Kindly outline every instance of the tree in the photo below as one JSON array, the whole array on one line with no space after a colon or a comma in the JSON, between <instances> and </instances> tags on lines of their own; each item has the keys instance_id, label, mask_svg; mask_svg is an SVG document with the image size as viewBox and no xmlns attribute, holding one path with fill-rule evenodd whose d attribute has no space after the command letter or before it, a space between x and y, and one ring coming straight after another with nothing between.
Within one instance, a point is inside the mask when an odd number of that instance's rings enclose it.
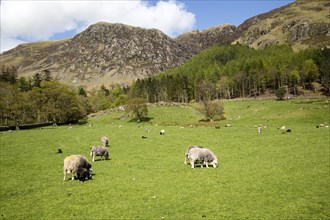
<instances>
[{"instance_id":1,"label":"tree","mask_svg":"<svg viewBox=\"0 0 330 220\"><path fill-rule=\"evenodd\" d=\"M302 65L302 70L305 77L306 82L309 89L312 89L313 87L312 83L316 80L319 75L319 71L316 65L312 59L307 59L309 60L305 60Z\"/></svg>"},{"instance_id":2,"label":"tree","mask_svg":"<svg viewBox=\"0 0 330 220\"><path fill-rule=\"evenodd\" d=\"M202 102L202 107L198 108L197 110L202 113L207 121L212 121L216 117L220 117L220 119L223 115L223 105L218 102L207 100L206 100Z\"/></svg>"},{"instance_id":3,"label":"tree","mask_svg":"<svg viewBox=\"0 0 330 220\"><path fill-rule=\"evenodd\" d=\"M14 84L16 82L17 76L17 69L13 66L9 66L1 65L0 70L0 81L5 82L9 82L10 84Z\"/></svg>"},{"instance_id":4,"label":"tree","mask_svg":"<svg viewBox=\"0 0 330 220\"><path fill-rule=\"evenodd\" d=\"M23 123L24 119L24 117L29 113L27 113L30 106L26 99L26 96L25 96L21 93L20 92L16 86L7 84L1 84L0 89L0 111L1 117L5 119L7 123L9 119L15 123L16 130L19 130L19 126Z\"/></svg>"},{"instance_id":5,"label":"tree","mask_svg":"<svg viewBox=\"0 0 330 220\"><path fill-rule=\"evenodd\" d=\"M280 87L280 88L276 90L275 94L278 100L283 100L287 91L286 90L284 87Z\"/></svg>"},{"instance_id":6,"label":"tree","mask_svg":"<svg viewBox=\"0 0 330 220\"><path fill-rule=\"evenodd\" d=\"M60 122L61 123L66 123L75 122L83 118L86 114L85 110L79 100L75 92L68 86L61 83L57 81L45 81L40 84L42 91L44 99L43 111L46 111L55 125Z\"/></svg>"},{"instance_id":7,"label":"tree","mask_svg":"<svg viewBox=\"0 0 330 220\"><path fill-rule=\"evenodd\" d=\"M37 73L33 76L32 81L32 86L39 87L40 87L41 81L42 83L42 78L41 74Z\"/></svg>"},{"instance_id":8,"label":"tree","mask_svg":"<svg viewBox=\"0 0 330 220\"><path fill-rule=\"evenodd\" d=\"M129 100L128 100L126 104L126 109L128 112L132 112L137 120L138 121L143 121L143 118L147 117L148 113L147 103L145 99L141 98L133 98Z\"/></svg>"},{"instance_id":9,"label":"tree","mask_svg":"<svg viewBox=\"0 0 330 220\"><path fill-rule=\"evenodd\" d=\"M297 93L297 87L298 83L300 80L299 72L296 70L292 70L290 73L289 77L290 79L290 85L293 87L294 95L298 94Z\"/></svg>"},{"instance_id":10,"label":"tree","mask_svg":"<svg viewBox=\"0 0 330 220\"><path fill-rule=\"evenodd\" d=\"M79 89L78 93L80 96L87 97L87 94L84 88L83 87L79 87Z\"/></svg>"},{"instance_id":11,"label":"tree","mask_svg":"<svg viewBox=\"0 0 330 220\"><path fill-rule=\"evenodd\" d=\"M31 87L31 82L24 77L23 76L19 78L16 83L17 83L17 87L21 90L19 91L27 91L31 90L32 86Z\"/></svg>"}]
</instances>

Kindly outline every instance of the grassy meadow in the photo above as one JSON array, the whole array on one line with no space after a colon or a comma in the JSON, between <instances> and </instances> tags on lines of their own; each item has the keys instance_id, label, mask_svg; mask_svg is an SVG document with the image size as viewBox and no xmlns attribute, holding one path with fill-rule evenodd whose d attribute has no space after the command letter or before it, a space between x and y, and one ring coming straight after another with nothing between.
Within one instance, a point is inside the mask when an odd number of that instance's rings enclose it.
<instances>
[{"instance_id":1,"label":"grassy meadow","mask_svg":"<svg viewBox=\"0 0 330 220\"><path fill-rule=\"evenodd\" d=\"M315 128L321 123L330 124L330 115L329 99L298 99L290 101L257 100L224 102L226 119L208 124L199 122L203 117L193 109L186 105L162 106L149 106L150 121L138 124L125 117L123 112L115 112L96 117L90 118L88 124L82 125L50 127L1 133L0 164L0 219L330 219L330 128ZM63 161L66 156L73 154L83 154L89 158L89 150L91 146L100 145L100 137L107 134L110 142L109 148L111 160L103 161L98 159L93 164L93 179L84 182L76 181L63 181ZM219 168L193 168L183 163L186 148L191 145L199 145L209 148L218 156ZM293 132L284 134L278 128L284 125ZM268 126L258 135L256 125ZM159 135L160 129L166 129L166 135ZM56 154L58 148L62 149L63 155ZM220 124L221 128L215 130L214 125ZM145 132L145 128L150 128L150 133ZM223 127L230 123L233 127Z\"/></svg>"}]
</instances>

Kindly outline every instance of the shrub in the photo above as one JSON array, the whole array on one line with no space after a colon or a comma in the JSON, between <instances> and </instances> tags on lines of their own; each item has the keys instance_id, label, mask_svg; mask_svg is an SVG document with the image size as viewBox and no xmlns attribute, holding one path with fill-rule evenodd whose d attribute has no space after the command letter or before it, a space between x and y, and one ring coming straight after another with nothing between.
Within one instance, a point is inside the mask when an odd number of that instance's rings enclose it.
<instances>
[{"instance_id":1,"label":"shrub","mask_svg":"<svg viewBox=\"0 0 330 220\"><path fill-rule=\"evenodd\" d=\"M287 92L285 88L284 87L280 87L282 88L277 89L275 93L276 96L278 100L283 100L285 96L285 95Z\"/></svg>"}]
</instances>

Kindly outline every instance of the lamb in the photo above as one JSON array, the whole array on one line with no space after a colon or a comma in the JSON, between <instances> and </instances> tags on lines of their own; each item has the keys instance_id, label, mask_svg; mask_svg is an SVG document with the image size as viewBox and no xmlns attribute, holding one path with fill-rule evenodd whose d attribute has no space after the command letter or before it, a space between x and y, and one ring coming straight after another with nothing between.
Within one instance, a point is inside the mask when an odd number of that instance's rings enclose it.
<instances>
[{"instance_id":1,"label":"lamb","mask_svg":"<svg viewBox=\"0 0 330 220\"><path fill-rule=\"evenodd\" d=\"M79 169L84 168L85 170L85 177L87 174L88 178L91 178L92 171L91 167L93 166L88 162L87 158L82 155L72 155L70 156L69 156L64 159L64 169L63 167L64 175L64 179L62 180L66 180L66 175L69 173L73 174L72 175L72 180L74 180L77 174ZM79 171L80 174L82 172L80 171Z\"/></svg>"},{"instance_id":2,"label":"lamb","mask_svg":"<svg viewBox=\"0 0 330 220\"><path fill-rule=\"evenodd\" d=\"M109 143L108 137L104 136L102 136L101 141L102 145L105 147L107 147Z\"/></svg>"},{"instance_id":3,"label":"lamb","mask_svg":"<svg viewBox=\"0 0 330 220\"><path fill-rule=\"evenodd\" d=\"M202 162L201 168L202 167L203 167L205 164L207 168L209 168L208 164L210 163L215 168L217 167L218 163L217 158L213 153L212 151L207 148L205 148L197 146L193 146L189 148L188 148L186 152L185 164L187 164L187 159L190 163L192 168L195 168L195 163L198 162Z\"/></svg>"},{"instance_id":4,"label":"lamb","mask_svg":"<svg viewBox=\"0 0 330 220\"><path fill-rule=\"evenodd\" d=\"M161 130L160 131L160 135L165 135L165 130L163 129Z\"/></svg>"},{"instance_id":5,"label":"lamb","mask_svg":"<svg viewBox=\"0 0 330 220\"><path fill-rule=\"evenodd\" d=\"M95 162L95 156L101 156L101 161L103 156L104 156L106 160L107 159L109 158L109 153L107 148L103 146L95 146L91 148L90 155L92 157L92 161Z\"/></svg>"}]
</instances>

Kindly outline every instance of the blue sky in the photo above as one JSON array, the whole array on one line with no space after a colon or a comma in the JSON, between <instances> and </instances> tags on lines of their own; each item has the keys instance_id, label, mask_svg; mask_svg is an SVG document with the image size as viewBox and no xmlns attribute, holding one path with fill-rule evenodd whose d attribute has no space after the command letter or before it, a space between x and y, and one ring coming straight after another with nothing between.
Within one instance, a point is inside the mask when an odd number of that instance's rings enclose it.
<instances>
[{"instance_id":1,"label":"blue sky","mask_svg":"<svg viewBox=\"0 0 330 220\"><path fill-rule=\"evenodd\" d=\"M247 19L258 14L267 12L271 10L288 4L295 1L289 0L257 0L253 1L245 0L231 0L233 1L215 0L211 1L205 0L192 0L190 1L183 1L186 5L188 11L193 12L196 16L196 25L197 29L203 29L225 23L232 24L237 26L244 22Z\"/></svg>"},{"instance_id":2,"label":"blue sky","mask_svg":"<svg viewBox=\"0 0 330 220\"><path fill-rule=\"evenodd\" d=\"M28 0L1 0L1 40L0 48L1 52L8 50L22 43L49 40L58 40L71 37L82 31L90 25L100 21L104 21L114 23L120 23L147 28L156 28L162 31L168 35L174 37L185 32L197 29L201 30L211 27L223 24L233 24L237 26L247 19L255 15L267 12L271 10L293 2L293 0L234 0L230 1L218 0L167 0L163 1L155 0L144 1L140 0L41 0L34 1Z\"/></svg>"}]
</instances>

